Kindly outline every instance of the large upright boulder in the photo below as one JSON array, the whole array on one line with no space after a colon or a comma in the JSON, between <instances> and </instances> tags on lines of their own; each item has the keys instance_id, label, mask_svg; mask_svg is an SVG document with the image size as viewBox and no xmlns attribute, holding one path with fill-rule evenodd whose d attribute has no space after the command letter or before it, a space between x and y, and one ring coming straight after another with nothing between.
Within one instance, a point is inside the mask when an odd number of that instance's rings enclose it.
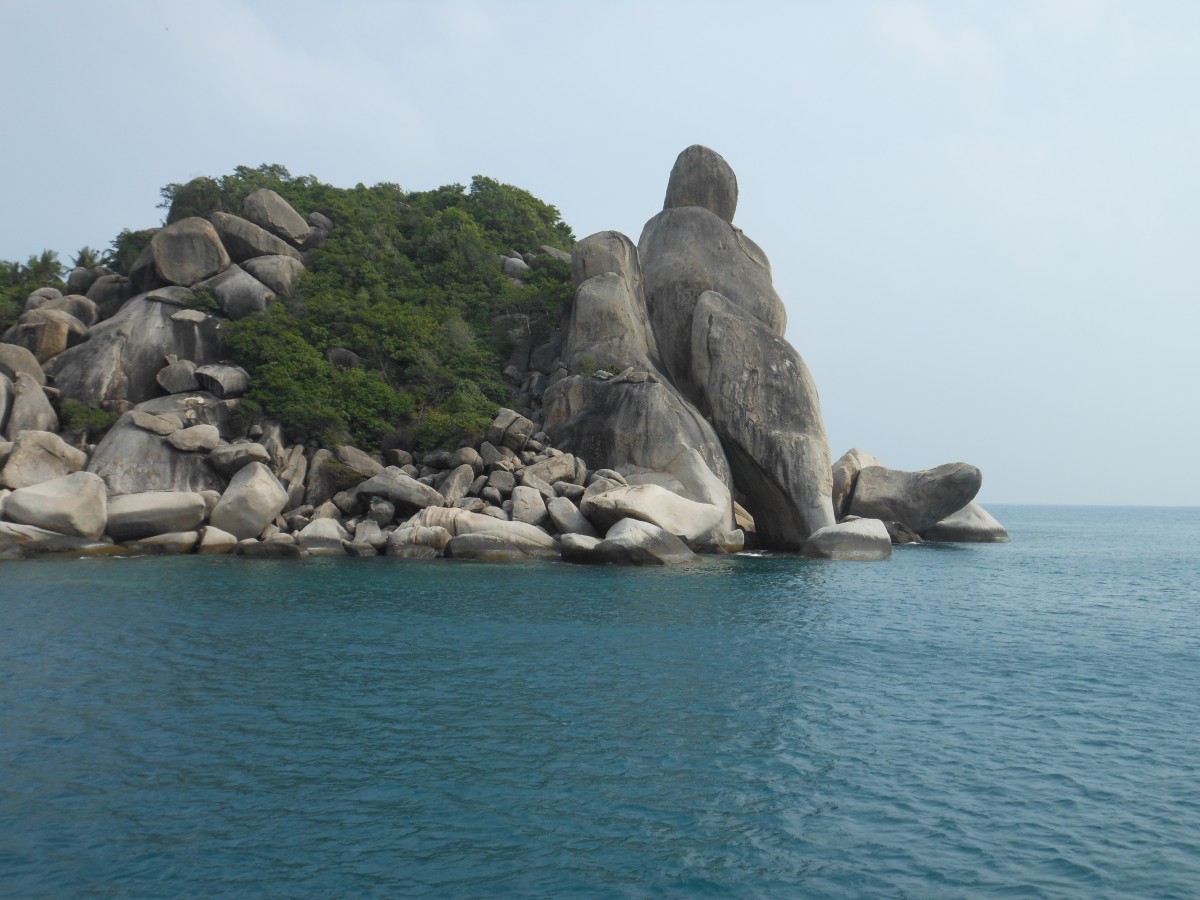
<instances>
[{"instance_id":1,"label":"large upright boulder","mask_svg":"<svg viewBox=\"0 0 1200 900\"><path fill-rule=\"evenodd\" d=\"M34 376L20 371L12 381L12 400L10 405L6 427L7 438L14 441L22 431L30 430L49 432L58 431L59 419L43 389Z\"/></svg>"},{"instance_id":2,"label":"large upright boulder","mask_svg":"<svg viewBox=\"0 0 1200 900\"><path fill-rule=\"evenodd\" d=\"M271 189L263 188L250 193L243 202L243 217L295 247L300 247L311 228L308 224L283 197Z\"/></svg>"},{"instance_id":3,"label":"large upright boulder","mask_svg":"<svg viewBox=\"0 0 1200 900\"><path fill-rule=\"evenodd\" d=\"M682 451L694 451L717 480L729 486L729 468L718 435L697 409L679 393L658 368L659 349L648 323L637 250L629 239L616 231L600 232L577 243L572 254L572 272L578 286L563 341L563 358L576 370L588 362L619 365L626 376L603 381L584 373L561 379L549 387L543 397L546 431L554 437L555 445L587 460L593 467L643 473L661 471L672 465ZM684 495L701 503L709 499L684 491Z\"/></svg>"},{"instance_id":4,"label":"large upright boulder","mask_svg":"<svg viewBox=\"0 0 1200 900\"><path fill-rule=\"evenodd\" d=\"M711 212L727 223L732 223L738 199L737 179L731 167L718 153L701 145L692 145L679 154L670 175L663 209L690 207L701 207Z\"/></svg>"},{"instance_id":5,"label":"large upright boulder","mask_svg":"<svg viewBox=\"0 0 1200 900\"><path fill-rule=\"evenodd\" d=\"M849 505L858 474L866 466L883 466L882 462L868 452L859 448L852 448L834 463L832 469L833 484L832 489L832 498L835 517L839 520L849 512Z\"/></svg>"},{"instance_id":6,"label":"large upright boulder","mask_svg":"<svg viewBox=\"0 0 1200 900\"><path fill-rule=\"evenodd\" d=\"M5 342L0 342L0 373L13 380L21 373L29 374L37 384L44 385L46 380L43 368L34 355L25 347Z\"/></svg>"},{"instance_id":7,"label":"large upright boulder","mask_svg":"<svg viewBox=\"0 0 1200 900\"><path fill-rule=\"evenodd\" d=\"M238 265L234 264L219 274L197 285L210 291L217 302L223 314L233 320L238 320L256 312L264 311L276 299L273 291Z\"/></svg>"},{"instance_id":8,"label":"large upright boulder","mask_svg":"<svg viewBox=\"0 0 1200 900\"><path fill-rule=\"evenodd\" d=\"M296 287L304 270L303 264L298 260L288 256L271 255L252 258L244 261L241 268L279 296L290 296Z\"/></svg>"},{"instance_id":9,"label":"large upright boulder","mask_svg":"<svg viewBox=\"0 0 1200 900\"><path fill-rule=\"evenodd\" d=\"M216 528L229 533L242 540L259 536L267 526L283 510L288 498L287 492L267 467L260 463L251 463L240 470L230 482L228 487L214 508L210 517L211 524Z\"/></svg>"},{"instance_id":10,"label":"large upright boulder","mask_svg":"<svg viewBox=\"0 0 1200 900\"><path fill-rule=\"evenodd\" d=\"M124 401L136 404L159 395L159 387L156 378L166 356L172 355L201 365L218 362L223 354L218 319L197 310L181 310L178 306L142 295L129 300L115 315L91 328L87 341L60 354L49 363L46 370L65 395L85 403L108 404Z\"/></svg>"},{"instance_id":11,"label":"large upright boulder","mask_svg":"<svg viewBox=\"0 0 1200 900\"><path fill-rule=\"evenodd\" d=\"M983 481L979 468L964 462L956 462L921 471L914 472L895 470L880 466L869 466L859 472L849 510L853 515L903 523L919 534L961 509L974 499Z\"/></svg>"},{"instance_id":12,"label":"large upright boulder","mask_svg":"<svg viewBox=\"0 0 1200 900\"><path fill-rule=\"evenodd\" d=\"M114 497L109 503L106 533L118 542L145 538L168 533L192 531L200 526L203 521L207 508L204 497L197 492L173 491L151 491Z\"/></svg>"},{"instance_id":13,"label":"large upright boulder","mask_svg":"<svg viewBox=\"0 0 1200 900\"><path fill-rule=\"evenodd\" d=\"M191 286L220 272L230 264L230 257L212 224L200 217L188 217L175 222L159 230L152 238L149 245L155 269L163 281L174 285Z\"/></svg>"},{"instance_id":14,"label":"large upright boulder","mask_svg":"<svg viewBox=\"0 0 1200 900\"><path fill-rule=\"evenodd\" d=\"M716 292L708 291L699 297L692 323L692 371L702 408L706 408L723 439L737 485L747 497L746 505L755 518L759 536L772 546L798 550L812 532L835 523L832 505L832 478L828 447L815 385L800 355L779 335Z\"/></svg>"}]
</instances>

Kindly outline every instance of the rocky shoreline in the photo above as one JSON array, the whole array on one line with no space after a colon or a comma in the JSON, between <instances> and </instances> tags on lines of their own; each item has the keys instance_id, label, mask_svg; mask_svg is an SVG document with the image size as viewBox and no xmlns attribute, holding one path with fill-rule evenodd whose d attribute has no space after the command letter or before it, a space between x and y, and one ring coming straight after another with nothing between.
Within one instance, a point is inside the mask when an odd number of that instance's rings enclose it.
<instances>
[{"instance_id":1,"label":"rocky shoreline","mask_svg":"<svg viewBox=\"0 0 1200 900\"><path fill-rule=\"evenodd\" d=\"M787 318L763 251L732 224L738 191L732 169L711 149L685 149L671 173L664 210L648 222L637 245L618 232L601 232L577 243L570 257L575 294L560 331L546 345L521 351L505 374L518 389L518 409L500 409L484 441L421 453L393 447L374 454L352 447L288 442L286 423L250 420L238 411L250 375L222 358L221 322L249 317L289 294L304 271L305 250L323 242L337 225L317 211L304 218L271 190L258 190L246 199L243 218L222 212L178 219L157 232L127 277L100 270L74 270L67 283L79 293L35 290L0 349L0 483L0 558L44 554L219 553L278 558L331 555L498 560L560 559L577 563L676 564L704 554L763 547L827 559L886 559L894 543L1008 540L1002 525L974 502L983 475L968 463L952 463L922 472L896 472L858 448L831 464L815 386L801 357L782 337ZM60 432L57 408L68 399L121 414L95 446L78 432ZM520 279L525 262L517 253L498 260L506 275Z\"/></svg>"}]
</instances>

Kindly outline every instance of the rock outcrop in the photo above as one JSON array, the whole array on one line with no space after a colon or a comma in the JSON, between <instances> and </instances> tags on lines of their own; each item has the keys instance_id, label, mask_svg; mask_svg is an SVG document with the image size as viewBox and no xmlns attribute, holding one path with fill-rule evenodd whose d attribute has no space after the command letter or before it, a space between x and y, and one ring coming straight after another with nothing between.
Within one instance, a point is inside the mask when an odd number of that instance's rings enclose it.
<instances>
[{"instance_id":1,"label":"rock outcrop","mask_svg":"<svg viewBox=\"0 0 1200 900\"><path fill-rule=\"evenodd\" d=\"M904 523L920 534L951 514L960 510L975 497L983 481L980 469L966 463L947 464L919 472L907 472L869 465L858 473L849 510L851 515Z\"/></svg>"}]
</instances>

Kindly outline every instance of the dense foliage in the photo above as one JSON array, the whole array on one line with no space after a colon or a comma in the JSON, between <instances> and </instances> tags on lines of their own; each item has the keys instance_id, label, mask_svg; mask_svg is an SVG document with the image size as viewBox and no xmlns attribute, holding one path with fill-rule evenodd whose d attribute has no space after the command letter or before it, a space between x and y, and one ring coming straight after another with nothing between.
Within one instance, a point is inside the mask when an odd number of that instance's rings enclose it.
<instances>
[{"instance_id":1,"label":"dense foliage","mask_svg":"<svg viewBox=\"0 0 1200 900\"><path fill-rule=\"evenodd\" d=\"M320 211L336 224L327 243L308 252L308 270L294 298L226 327L226 339L236 360L253 375L247 403L299 433L375 445L381 435L402 423L421 447L450 446L478 436L510 394L499 372L514 328L536 344L553 330L570 295L569 266L544 254L535 258L531 274L521 286L502 274L498 255L512 250L535 251L543 244L569 250L574 238L555 209L520 189L478 176L468 188L455 184L427 192L406 192L393 183L340 189L307 177L293 177L279 165L239 169L231 175L164 187L163 196L171 221L187 215L207 215L217 208L239 213L246 195L262 186L275 190L303 214ZM138 233L125 233L129 243Z\"/></svg>"},{"instance_id":2,"label":"dense foliage","mask_svg":"<svg viewBox=\"0 0 1200 900\"><path fill-rule=\"evenodd\" d=\"M168 185L161 191L168 222L221 210L241 215L244 197L264 186L278 192L303 215L319 211L335 223L328 241L306 253L307 272L294 296L262 313L223 326L231 357L250 371L253 383L242 412L280 420L293 434L371 446L398 429L421 447L451 446L476 437L490 422L497 406L512 401L500 371L514 339L536 346L553 332L570 297L569 265L543 253L535 257L522 284L503 275L499 255L513 251L537 251L542 244L568 250L575 239L556 209L521 189L479 176L467 187L455 184L424 192L406 192L393 183L340 189L307 176L293 177L280 165L238 168L230 175ZM30 291L47 285L64 289L65 268L54 252L47 251L23 264L0 262L0 325L6 328L17 318ZM80 266L103 264L126 275L155 231L121 231L103 256L85 247L73 261ZM82 409L71 409L81 427L97 427Z\"/></svg>"}]
</instances>

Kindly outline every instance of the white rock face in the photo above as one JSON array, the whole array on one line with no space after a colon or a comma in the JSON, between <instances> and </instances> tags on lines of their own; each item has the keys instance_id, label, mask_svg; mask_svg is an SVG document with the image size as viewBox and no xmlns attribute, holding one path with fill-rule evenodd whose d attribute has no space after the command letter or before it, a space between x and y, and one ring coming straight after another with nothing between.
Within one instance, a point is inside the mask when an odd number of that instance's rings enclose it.
<instances>
[{"instance_id":1,"label":"white rock face","mask_svg":"<svg viewBox=\"0 0 1200 900\"><path fill-rule=\"evenodd\" d=\"M892 543L886 527L880 519L861 518L821 528L812 534L802 547L802 554L808 557L835 560L877 560L889 558L892 554Z\"/></svg>"},{"instance_id":2,"label":"white rock face","mask_svg":"<svg viewBox=\"0 0 1200 900\"><path fill-rule=\"evenodd\" d=\"M446 529L452 536L476 533L495 533L512 540L522 540L534 545L549 549L558 550L558 542L541 528L524 523L499 519L486 515L455 508L429 507L419 513L409 523L427 526L439 526Z\"/></svg>"},{"instance_id":3,"label":"white rock face","mask_svg":"<svg viewBox=\"0 0 1200 900\"><path fill-rule=\"evenodd\" d=\"M211 523L214 527L232 534L240 540L257 537L263 530L284 508L287 501L287 492L266 466L256 462L243 467L233 478L212 512Z\"/></svg>"},{"instance_id":4,"label":"white rock face","mask_svg":"<svg viewBox=\"0 0 1200 900\"><path fill-rule=\"evenodd\" d=\"M203 521L206 511L205 499L199 492L167 491L151 491L120 496L109 500L107 533L116 541L136 540L173 532L184 532L196 530Z\"/></svg>"},{"instance_id":5,"label":"white rock face","mask_svg":"<svg viewBox=\"0 0 1200 900\"><path fill-rule=\"evenodd\" d=\"M696 556L678 537L653 524L628 517L622 520L609 529L604 540L599 543L592 552L595 561L608 563L644 565L671 565L692 561Z\"/></svg>"},{"instance_id":6,"label":"white rock face","mask_svg":"<svg viewBox=\"0 0 1200 900\"><path fill-rule=\"evenodd\" d=\"M655 484L619 486L603 493L585 497L581 505L581 512L598 527L606 529L626 518L637 519L657 526L663 530L689 541L695 541L723 528L729 516L728 511L709 504L703 504L684 498Z\"/></svg>"},{"instance_id":7,"label":"white rock face","mask_svg":"<svg viewBox=\"0 0 1200 900\"><path fill-rule=\"evenodd\" d=\"M304 527L298 534L296 539L298 544L313 555L333 555L338 556L346 554L341 543L350 537L339 521L332 518L317 518Z\"/></svg>"},{"instance_id":8,"label":"white rock face","mask_svg":"<svg viewBox=\"0 0 1200 900\"><path fill-rule=\"evenodd\" d=\"M8 520L64 534L96 540L104 533L107 517L107 499L104 481L92 473L76 472L59 478L16 490L5 499L4 512Z\"/></svg>"},{"instance_id":9,"label":"white rock face","mask_svg":"<svg viewBox=\"0 0 1200 900\"><path fill-rule=\"evenodd\" d=\"M921 536L927 541L942 542L969 542L980 543L1007 542L1009 538L1007 531L1001 523L978 503L973 501L961 509L927 529Z\"/></svg>"},{"instance_id":10,"label":"white rock face","mask_svg":"<svg viewBox=\"0 0 1200 900\"><path fill-rule=\"evenodd\" d=\"M596 538L601 537L594 527L572 502L564 497L556 497L547 504L547 511L557 530L564 535L573 534Z\"/></svg>"},{"instance_id":11,"label":"white rock face","mask_svg":"<svg viewBox=\"0 0 1200 900\"><path fill-rule=\"evenodd\" d=\"M232 553L238 544L238 540L235 536L210 525L202 530L197 552L201 554L225 554Z\"/></svg>"}]
</instances>

